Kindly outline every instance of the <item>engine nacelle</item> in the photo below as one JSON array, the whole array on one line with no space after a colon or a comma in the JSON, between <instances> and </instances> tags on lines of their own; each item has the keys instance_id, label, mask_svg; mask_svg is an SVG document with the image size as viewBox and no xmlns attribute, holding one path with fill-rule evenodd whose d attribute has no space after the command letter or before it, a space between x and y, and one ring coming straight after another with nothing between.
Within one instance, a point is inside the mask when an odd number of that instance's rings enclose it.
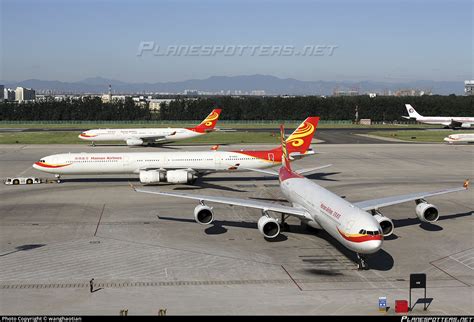
<instances>
[{"instance_id":1,"label":"engine nacelle","mask_svg":"<svg viewBox=\"0 0 474 322\"><path fill-rule=\"evenodd\" d=\"M172 170L166 172L166 178L167 182L172 183L190 183L194 181L197 178L196 175L188 171L182 170Z\"/></svg>"},{"instance_id":2,"label":"engine nacelle","mask_svg":"<svg viewBox=\"0 0 474 322\"><path fill-rule=\"evenodd\" d=\"M417 216L422 222L426 222L430 223L435 222L438 220L439 216L438 210L436 206L429 204L425 202L420 202L422 203L417 204L415 211Z\"/></svg>"},{"instance_id":3,"label":"engine nacelle","mask_svg":"<svg viewBox=\"0 0 474 322\"><path fill-rule=\"evenodd\" d=\"M166 182L166 173L162 171L154 170L148 170L146 171L140 171L139 176L140 182L146 184L155 184L161 182Z\"/></svg>"},{"instance_id":4,"label":"engine nacelle","mask_svg":"<svg viewBox=\"0 0 474 322\"><path fill-rule=\"evenodd\" d=\"M257 225L260 232L267 238L274 238L278 236L280 232L280 226L278 222L273 218L265 216L262 216L258 221Z\"/></svg>"},{"instance_id":5,"label":"engine nacelle","mask_svg":"<svg viewBox=\"0 0 474 322\"><path fill-rule=\"evenodd\" d=\"M204 225L212 223L213 219L213 213L212 208L206 205L201 205L196 206L194 210L194 217L196 222Z\"/></svg>"},{"instance_id":6,"label":"engine nacelle","mask_svg":"<svg viewBox=\"0 0 474 322\"><path fill-rule=\"evenodd\" d=\"M141 139L137 139L131 138L133 139L128 139L126 140L126 144L129 146L138 146L143 145L143 140Z\"/></svg>"},{"instance_id":7,"label":"engine nacelle","mask_svg":"<svg viewBox=\"0 0 474 322\"><path fill-rule=\"evenodd\" d=\"M463 123L462 125L461 123L461 128L471 128L471 124L469 123Z\"/></svg>"},{"instance_id":8,"label":"engine nacelle","mask_svg":"<svg viewBox=\"0 0 474 322\"><path fill-rule=\"evenodd\" d=\"M382 230L383 236L386 237L391 236L394 230L394 225L391 219L382 215L381 213L377 212L373 217L376 219L380 226Z\"/></svg>"}]
</instances>

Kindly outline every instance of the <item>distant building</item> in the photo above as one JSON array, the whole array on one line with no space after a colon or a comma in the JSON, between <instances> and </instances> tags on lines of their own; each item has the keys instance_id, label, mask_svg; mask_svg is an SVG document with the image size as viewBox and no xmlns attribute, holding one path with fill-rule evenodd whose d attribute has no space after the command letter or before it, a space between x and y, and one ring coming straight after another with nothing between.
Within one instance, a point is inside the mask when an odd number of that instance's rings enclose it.
<instances>
[{"instance_id":1,"label":"distant building","mask_svg":"<svg viewBox=\"0 0 474 322\"><path fill-rule=\"evenodd\" d=\"M187 95L189 95L194 96L199 95L199 91L198 90L194 90L186 89L185 91L184 89L184 94Z\"/></svg>"},{"instance_id":2,"label":"distant building","mask_svg":"<svg viewBox=\"0 0 474 322\"><path fill-rule=\"evenodd\" d=\"M126 98L126 96L124 95L119 95L103 94L101 97L102 103L110 103L116 101L120 101L124 102Z\"/></svg>"},{"instance_id":3,"label":"distant building","mask_svg":"<svg viewBox=\"0 0 474 322\"><path fill-rule=\"evenodd\" d=\"M0 85L0 102L3 102L4 100L4 85Z\"/></svg>"},{"instance_id":4,"label":"distant building","mask_svg":"<svg viewBox=\"0 0 474 322\"><path fill-rule=\"evenodd\" d=\"M466 80L464 83L464 89L465 95L474 95L474 80Z\"/></svg>"},{"instance_id":5,"label":"distant building","mask_svg":"<svg viewBox=\"0 0 474 322\"><path fill-rule=\"evenodd\" d=\"M265 90L252 90L250 94L250 95L261 96L265 95L266 91L265 93Z\"/></svg>"},{"instance_id":6,"label":"distant building","mask_svg":"<svg viewBox=\"0 0 474 322\"><path fill-rule=\"evenodd\" d=\"M149 102L149 109L152 110L159 111L161 108L161 104L164 103L169 103L172 101L174 101L174 99L151 99Z\"/></svg>"},{"instance_id":7,"label":"distant building","mask_svg":"<svg viewBox=\"0 0 474 322\"><path fill-rule=\"evenodd\" d=\"M359 95L359 91L355 90L336 90L334 91L333 92L333 96L357 96Z\"/></svg>"},{"instance_id":8,"label":"distant building","mask_svg":"<svg viewBox=\"0 0 474 322\"><path fill-rule=\"evenodd\" d=\"M395 96L415 96L432 95L431 90L427 90L411 89L401 89L395 92Z\"/></svg>"},{"instance_id":9,"label":"distant building","mask_svg":"<svg viewBox=\"0 0 474 322\"><path fill-rule=\"evenodd\" d=\"M11 102L11 101L15 101L15 91L9 88L4 88L4 99Z\"/></svg>"},{"instance_id":10,"label":"distant building","mask_svg":"<svg viewBox=\"0 0 474 322\"><path fill-rule=\"evenodd\" d=\"M34 101L35 99L35 90L31 89L32 88L17 87L15 91L15 100L19 102L28 101Z\"/></svg>"}]
</instances>

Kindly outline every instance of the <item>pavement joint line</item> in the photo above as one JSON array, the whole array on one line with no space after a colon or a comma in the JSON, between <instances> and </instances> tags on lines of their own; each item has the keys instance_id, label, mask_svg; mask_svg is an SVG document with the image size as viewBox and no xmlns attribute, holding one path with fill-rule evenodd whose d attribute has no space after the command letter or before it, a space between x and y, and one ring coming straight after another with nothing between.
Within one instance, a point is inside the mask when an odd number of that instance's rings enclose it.
<instances>
[{"instance_id":1,"label":"pavement joint line","mask_svg":"<svg viewBox=\"0 0 474 322\"><path fill-rule=\"evenodd\" d=\"M97 225L94 235L95 238L101 221L102 216L104 212L105 206L106 204L104 203L101 211L99 219Z\"/></svg>"},{"instance_id":2,"label":"pavement joint line","mask_svg":"<svg viewBox=\"0 0 474 322\"><path fill-rule=\"evenodd\" d=\"M450 257L450 258L464 266L468 267L470 270L473 270L471 267L466 264L465 264L462 262L452 257Z\"/></svg>"}]
</instances>

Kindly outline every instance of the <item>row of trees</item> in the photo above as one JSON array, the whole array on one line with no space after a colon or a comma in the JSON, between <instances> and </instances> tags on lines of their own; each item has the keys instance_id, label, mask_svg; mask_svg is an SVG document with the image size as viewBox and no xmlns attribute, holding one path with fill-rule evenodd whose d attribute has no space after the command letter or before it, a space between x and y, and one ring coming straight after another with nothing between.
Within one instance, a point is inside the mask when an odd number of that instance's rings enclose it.
<instances>
[{"instance_id":1,"label":"row of trees","mask_svg":"<svg viewBox=\"0 0 474 322\"><path fill-rule=\"evenodd\" d=\"M48 100L22 104L14 103L4 103L0 104L0 120L13 121L52 121L75 120L88 120L92 121L99 120L107 121L124 120L149 120L153 116L148 107L144 107L136 106L132 99L127 97L125 101L115 101L111 103L103 103L99 97L85 97L81 99L68 99L61 101Z\"/></svg>"},{"instance_id":2,"label":"row of trees","mask_svg":"<svg viewBox=\"0 0 474 322\"><path fill-rule=\"evenodd\" d=\"M146 106L136 106L129 97L124 102L102 103L101 98L87 97L76 100L66 100L58 102L53 100L26 104L6 103L0 103L0 120L30 121L43 120L59 121L64 120L108 121L131 120L200 120L210 112L211 108L219 107L223 109L220 119L229 120L300 120L310 115L320 116L324 120L354 120L356 107L358 111L359 118L369 118L375 121L389 121L401 120L401 115L407 115L405 104L410 103L421 115L466 116L473 116L473 105L472 96L436 96L408 97L381 96L373 98L366 96L344 97L331 97L323 98L314 96L285 98L281 97L231 97L227 96L192 99L179 98L167 104L162 103L160 113L154 113Z\"/></svg>"}]
</instances>

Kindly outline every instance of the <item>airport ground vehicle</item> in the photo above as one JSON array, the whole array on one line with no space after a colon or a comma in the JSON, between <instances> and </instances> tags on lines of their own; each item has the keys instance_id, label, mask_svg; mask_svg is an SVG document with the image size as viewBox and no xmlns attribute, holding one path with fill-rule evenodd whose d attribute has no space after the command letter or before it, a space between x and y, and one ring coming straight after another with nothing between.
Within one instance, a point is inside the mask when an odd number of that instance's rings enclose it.
<instances>
[{"instance_id":1,"label":"airport ground vehicle","mask_svg":"<svg viewBox=\"0 0 474 322\"><path fill-rule=\"evenodd\" d=\"M14 177L10 178L6 178L5 182L3 183L12 185L27 184L37 184L42 183L42 180L40 178L36 177Z\"/></svg>"}]
</instances>

